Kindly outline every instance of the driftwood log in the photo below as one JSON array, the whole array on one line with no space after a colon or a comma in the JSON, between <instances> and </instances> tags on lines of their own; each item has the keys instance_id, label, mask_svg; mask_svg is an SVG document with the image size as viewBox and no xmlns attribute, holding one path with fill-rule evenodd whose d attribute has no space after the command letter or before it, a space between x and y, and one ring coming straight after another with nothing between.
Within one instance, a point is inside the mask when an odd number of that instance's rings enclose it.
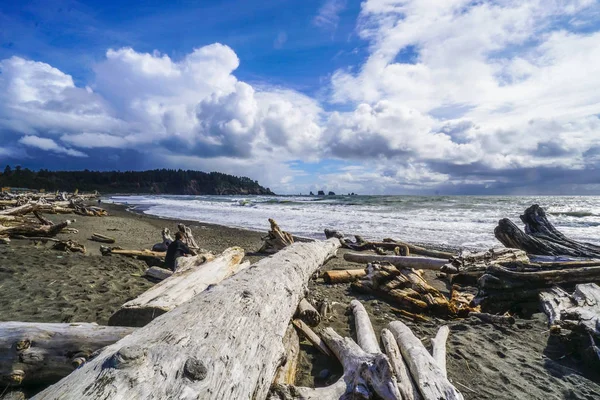
<instances>
[{"instance_id":1,"label":"driftwood log","mask_svg":"<svg viewBox=\"0 0 600 400\"><path fill-rule=\"evenodd\" d=\"M110 237L97 233L93 233L90 239L90 240L99 242L104 243L108 243L110 244L115 243L116 240L114 238Z\"/></svg>"},{"instance_id":2,"label":"driftwood log","mask_svg":"<svg viewBox=\"0 0 600 400\"><path fill-rule=\"evenodd\" d=\"M398 267L409 268L435 270L440 270L444 265L448 263L448 259L442 259L427 257L395 256L366 254L347 253L344 256L344 260L351 262L361 263L365 264L370 263L389 263Z\"/></svg>"},{"instance_id":3,"label":"driftwood log","mask_svg":"<svg viewBox=\"0 0 600 400\"><path fill-rule=\"evenodd\" d=\"M109 318L109 325L116 326L130 326L139 327L144 326L159 316L186 302L209 286L214 285L234 274L249 264L240 264L244 256L244 250L238 247L233 247L226 250L214 260L206 262L206 258L202 255L182 259L187 263L166 279L151 288L136 298L126 303Z\"/></svg>"},{"instance_id":4,"label":"driftwood log","mask_svg":"<svg viewBox=\"0 0 600 400\"><path fill-rule=\"evenodd\" d=\"M13 236L17 235L28 236L54 236L59 233L65 228L76 221L75 219L71 220L67 220L61 223L56 224L52 225L43 225L23 224L15 226L3 227L5 226L0 226L0 235L4 235Z\"/></svg>"},{"instance_id":5,"label":"driftwood log","mask_svg":"<svg viewBox=\"0 0 600 400\"><path fill-rule=\"evenodd\" d=\"M463 398L462 394L449 382L446 376L445 364L445 343L448 334L447 327L442 327L434 340L433 357L427 350L420 340L416 337L406 325L399 321L393 321L388 326L388 330L392 333L395 338L417 388L425 400L436 400L440 399L451 400L455 399L459 400ZM441 357L444 357L444 361L441 363Z\"/></svg>"},{"instance_id":6,"label":"driftwood log","mask_svg":"<svg viewBox=\"0 0 600 400\"><path fill-rule=\"evenodd\" d=\"M173 239L170 234L170 230L169 229L165 227L161 232L162 236L162 242L156 244L152 247L152 251L159 252L165 252L168 250L168 246L173 242Z\"/></svg>"},{"instance_id":7,"label":"driftwood log","mask_svg":"<svg viewBox=\"0 0 600 400\"><path fill-rule=\"evenodd\" d=\"M133 332L136 328L112 327L101 326L90 323L39 323L17 322L0 322L0 384L3 388L7 386L36 385L54 383L66 376L89 359L95 351L114 343Z\"/></svg>"},{"instance_id":8,"label":"driftwood log","mask_svg":"<svg viewBox=\"0 0 600 400\"><path fill-rule=\"evenodd\" d=\"M305 299L302 299L298 306L297 312L296 313L296 317L302 320L310 326L314 327L319 325L321 321L321 317L319 313L309 301Z\"/></svg>"},{"instance_id":9,"label":"driftwood log","mask_svg":"<svg viewBox=\"0 0 600 400\"><path fill-rule=\"evenodd\" d=\"M600 363L600 286L593 284L577 284L574 293L570 295L559 287L555 287L549 290L540 293L540 299L543 311L547 314L551 331L564 337L575 343L576 350L589 360L591 358L597 369ZM569 334L563 335L562 330L566 330Z\"/></svg>"},{"instance_id":10,"label":"driftwood log","mask_svg":"<svg viewBox=\"0 0 600 400\"><path fill-rule=\"evenodd\" d=\"M296 243L268 258L263 259L243 271L195 296L187 302L154 320L149 324L102 351L98 356L56 384L36 395L33 399L81 399L85 398L136 399L234 399L265 398L277 369L283 362L285 353L282 341L291 318L304 294L308 281L314 272L328 259L333 256L340 244L338 239L308 243Z\"/></svg>"},{"instance_id":11,"label":"driftwood log","mask_svg":"<svg viewBox=\"0 0 600 400\"><path fill-rule=\"evenodd\" d=\"M275 220L270 218L269 220L270 226L270 230L265 237L262 238L263 242L264 242L262 246L258 251L258 253L264 253L271 254L275 253L284 248L294 243L294 239L290 233L281 230Z\"/></svg>"},{"instance_id":12,"label":"driftwood log","mask_svg":"<svg viewBox=\"0 0 600 400\"><path fill-rule=\"evenodd\" d=\"M520 217L525 226L525 231L520 230L513 222L508 219L501 219L494 231L496 238L507 247L521 249L525 251L529 254L540 255L547 255L556 256L561 255L577 257L596 258L600 258L600 246L588 243L578 242L567 237L555 228L553 224L548 220L544 211L539 205L535 204L528 208Z\"/></svg>"},{"instance_id":13,"label":"driftwood log","mask_svg":"<svg viewBox=\"0 0 600 400\"><path fill-rule=\"evenodd\" d=\"M189 227L181 223L178 225L178 229L183 235L183 242L187 245L194 255L200 250L199 244L197 244L190 227ZM163 242L166 240L163 234Z\"/></svg>"},{"instance_id":14,"label":"driftwood log","mask_svg":"<svg viewBox=\"0 0 600 400\"><path fill-rule=\"evenodd\" d=\"M331 328L326 328L321 334L322 338L342 364L344 371L343 376L331 386L320 388L297 387L289 385L273 385L269 399L288 400L295 399L316 400L361 399L380 398L386 400L402 400L389 358L381 352L379 345L366 311L360 302L353 300L351 304L355 318L355 327L357 332L358 344L349 338L342 338Z\"/></svg>"},{"instance_id":15,"label":"driftwood log","mask_svg":"<svg viewBox=\"0 0 600 400\"><path fill-rule=\"evenodd\" d=\"M448 263L441 268L442 272L454 274L469 274L482 275L490 265L522 264L526 264L530 262L529 258L526 253L522 250L507 248L493 249L486 251L473 253L473 252L466 250L461 251L460 253L451 257Z\"/></svg>"},{"instance_id":16,"label":"driftwood log","mask_svg":"<svg viewBox=\"0 0 600 400\"><path fill-rule=\"evenodd\" d=\"M325 355L330 356L332 355L328 347L321 337L317 334L303 321L299 319L294 319L292 322L293 325L298 331L305 338L318 350Z\"/></svg>"},{"instance_id":17,"label":"driftwood log","mask_svg":"<svg viewBox=\"0 0 600 400\"><path fill-rule=\"evenodd\" d=\"M326 283L331 284L353 282L367 275L365 269L351 269L349 270L330 270L323 273L323 278Z\"/></svg>"}]
</instances>

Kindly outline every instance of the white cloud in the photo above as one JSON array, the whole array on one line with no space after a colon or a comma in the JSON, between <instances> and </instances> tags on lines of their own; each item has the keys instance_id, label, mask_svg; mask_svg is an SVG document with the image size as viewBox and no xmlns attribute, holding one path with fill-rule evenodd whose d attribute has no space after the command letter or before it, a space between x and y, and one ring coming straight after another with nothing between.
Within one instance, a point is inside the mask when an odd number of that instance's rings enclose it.
<instances>
[{"instance_id":1,"label":"white cloud","mask_svg":"<svg viewBox=\"0 0 600 400\"><path fill-rule=\"evenodd\" d=\"M336 29L340 19L339 14L346 9L346 0L326 0L323 4L319 9L318 14L314 17L313 22L316 25L322 28L331 29Z\"/></svg>"},{"instance_id":2,"label":"white cloud","mask_svg":"<svg viewBox=\"0 0 600 400\"><path fill-rule=\"evenodd\" d=\"M18 140L23 145L57 153L63 153L71 156L78 157L87 157L86 154L76 150L67 148L60 146L55 142L51 139L34 136L25 136Z\"/></svg>"},{"instance_id":3,"label":"white cloud","mask_svg":"<svg viewBox=\"0 0 600 400\"><path fill-rule=\"evenodd\" d=\"M590 28L588 15L597 15L598 2L588 0L504 0L488 1L452 0L364 0L357 29L361 38L369 43L369 55L362 64L333 72L327 104L288 88L254 85L236 79L235 72L241 62L232 48L218 43L198 48L178 61L160 53L142 53L129 48L107 50L105 59L94 68L95 78L85 87L77 87L69 75L49 65L16 57L0 61L0 128L4 141L13 134L13 142L55 153L84 155L74 148L134 149L155 158L157 165L221 170L238 175L249 175L274 189L294 192L310 178L288 164L291 160L316 161L332 157L350 162L356 169L336 170L313 178L327 180L339 191L381 192L445 186L509 184L521 170L584 171L595 169L600 163L600 35ZM335 28L346 2L326 1L313 22L322 27Z\"/></svg>"}]
</instances>

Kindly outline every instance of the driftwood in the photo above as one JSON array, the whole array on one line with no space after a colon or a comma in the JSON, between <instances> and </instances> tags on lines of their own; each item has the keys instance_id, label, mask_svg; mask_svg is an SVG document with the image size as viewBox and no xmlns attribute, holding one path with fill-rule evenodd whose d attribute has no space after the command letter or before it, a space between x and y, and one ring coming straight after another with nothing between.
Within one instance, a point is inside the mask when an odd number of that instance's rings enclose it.
<instances>
[{"instance_id":1,"label":"driftwood","mask_svg":"<svg viewBox=\"0 0 600 400\"><path fill-rule=\"evenodd\" d=\"M78 252L85 254L86 250L85 246L80 244L75 241L71 240L61 240L56 242L55 242L52 248L59 251Z\"/></svg>"},{"instance_id":2,"label":"driftwood","mask_svg":"<svg viewBox=\"0 0 600 400\"><path fill-rule=\"evenodd\" d=\"M279 367L275 376L273 383L283 385L294 385L298 365L300 349L299 342L299 338L295 328L290 324L287 329L283 339L283 344L285 351L285 361L283 365Z\"/></svg>"},{"instance_id":3,"label":"driftwood","mask_svg":"<svg viewBox=\"0 0 600 400\"><path fill-rule=\"evenodd\" d=\"M427 249L423 247L388 238L384 239L380 242L366 241L361 236L357 235L354 236L354 242L339 231L331 229L325 229L324 231L326 238L335 237L341 240L342 246L355 251L359 251L372 250L376 251L379 249L397 252L397 255L407 256L412 253L424 256L447 259L454 255L452 254L454 253Z\"/></svg>"},{"instance_id":4,"label":"driftwood","mask_svg":"<svg viewBox=\"0 0 600 400\"><path fill-rule=\"evenodd\" d=\"M149 399L234 399L265 398L277 370L284 358L282 339L312 274L328 259L333 256L341 243L336 239L319 242L296 243L268 258L264 258L252 266L205 291L104 350L95 358L58 383L37 394L34 399L57 399L108 398L117 400L138 398Z\"/></svg>"},{"instance_id":5,"label":"driftwood","mask_svg":"<svg viewBox=\"0 0 600 400\"><path fill-rule=\"evenodd\" d=\"M403 357L406 362L417 387L425 400L443 399L448 400L459 399L463 399L461 393L450 383L446 377L445 366L445 361L443 366L439 364L440 358L446 352L440 348L435 349L437 345L445 347L445 337L447 337L447 333L438 333L438 338L434 347L434 352L437 353L437 358L429 354L425 347L406 325L399 321L395 321L388 324L388 329L393 335L397 342ZM441 330L446 328L442 327Z\"/></svg>"},{"instance_id":6,"label":"driftwood","mask_svg":"<svg viewBox=\"0 0 600 400\"><path fill-rule=\"evenodd\" d=\"M258 253L264 253L271 254L275 253L284 248L290 245L295 242L292 235L287 232L281 230L275 220L270 218L269 221L271 228L267 235L262 238L263 242L264 242L262 246L258 251Z\"/></svg>"},{"instance_id":7,"label":"driftwood","mask_svg":"<svg viewBox=\"0 0 600 400\"><path fill-rule=\"evenodd\" d=\"M370 263L389 263L398 267L434 270L440 270L449 260L435 258L425 257L398 256L376 255L368 254L346 253L344 256L344 260L351 262L361 263L365 264Z\"/></svg>"},{"instance_id":8,"label":"driftwood","mask_svg":"<svg viewBox=\"0 0 600 400\"><path fill-rule=\"evenodd\" d=\"M389 358L381 352L370 321L364 308L360 302L353 300L351 304L354 313L358 344L349 338L342 338L331 328L326 328L321 334L323 339L342 364L345 373L337 382L330 386L322 388L314 388L298 387L287 385L273 385L269 399L289 400L293 399L320 400L348 399L353 398L361 399L378 398L386 400L402 400Z\"/></svg>"},{"instance_id":9,"label":"driftwood","mask_svg":"<svg viewBox=\"0 0 600 400\"><path fill-rule=\"evenodd\" d=\"M65 228L77 220L67 220L64 222L52 225L39 225L25 224L14 226L6 227L0 225L0 235L4 235L13 236L17 235L28 236L54 236L59 233Z\"/></svg>"},{"instance_id":10,"label":"driftwood","mask_svg":"<svg viewBox=\"0 0 600 400\"><path fill-rule=\"evenodd\" d=\"M292 322L293 326L318 350L325 355L330 356L332 355L329 349L323 340L303 321L295 318Z\"/></svg>"},{"instance_id":11,"label":"driftwood","mask_svg":"<svg viewBox=\"0 0 600 400\"><path fill-rule=\"evenodd\" d=\"M181 223L178 225L178 229L183 235L182 241L188 246L194 255L201 249L196 242L190 227L189 227ZM164 231L163 233L163 243L165 240Z\"/></svg>"},{"instance_id":12,"label":"driftwood","mask_svg":"<svg viewBox=\"0 0 600 400\"><path fill-rule=\"evenodd\" d=\"M163 268L155 266L149 268L145 271L144 275L155 280L161 281L173 275L173 271Z\"/></svg>"},{"instance_id":13,"label":"driftwood","mask_svg":"<svg viewBox=\"0 0 600 400\"><path fill-rule=\"evenodd\" d=\"M381 340L385 350L385 352L389 358L391 364L397 379L398 384L398 388L401 394L403 400L421 400L422 397L411 376L406 363L403 358L394 335L388 329L384 328L381 332Z\"/></svg>"},{"instance_id":14,"label":"driftwood","mask_svg":"<svg viewBox=\"0 0 600 400\"><path fill-rule=\"evenodd\" d=\"M296 314L296 317L302 320L310 326L314 327L319 325L321 321L321 317L319 313L309 301L305 299L300 300Z\"/></svg>"},{"instance_id":15,"label":"driftwood","mask_svg":"<svg viewBox=\"0 0 600 400\"><path fill-rule=\"evenodd\" d=\"M154 245L152 248L152 251L161 252L165 252L168 250L168 246L173 242L173 239L170 234L170 230L169 229L165 227L161 232L162 236L162 242Z\"/></svg>"},{"instance_id":16,"label":"driftwood","mask_svg":"<svg viewBox=\"0 0 600 400\"><path fill-rule=\"evenodd\" d=\"M457 255L452 256L447 264L440 269L443 272L454 274L469 274L474 273L480 275L491 265L498 265L528 263L530 262L529 258L525 252L521 250L507 248L491 249L487 251L474 253L467 250L463 250Z\"/></svg>"},{"instance_id":17,"label":"driftwood","mask_svg":"<svg viewBox=\"0 0 600 400\"><path fill-rule=\"evenodd\" d=\"M36 385L53 383L66 376L89 359L95 351L114 343L133 332L136 328L109 327L88 323L39 323L17 322L0 322L0 383L3 388L7 386Z\"/></svg>"},{"instance_id":18,"label":"driftwood","mask_svg":"<svg viewBox=\"0 0 600 400\"><path fill-rule=\"evenodd\" d=\"M473 312L469 312L469 316L475 317L482 321L487 323L491 323L497 325L513 325L516 321L514 317L509 315L495 315L487 313Z\"/></svg>"},{"instance_id":19,"label":"driftwood","mask_svg":"<svg viewBox=\"0 0 600 400\"><path fill-rule=\"evenodd\" d=\"M521 249L525 251L529 254L554 256L563 255L577 257L600 258L600 246L588 243L578 242L567 237L555 228L552 223L548 220L544 211L540 206L536 204L528 208L520 217L525 226L525 233L521 230L513 223L507 219L501 219L494 231L496 238L507 247Z\"/></svg>"},{"instance_id":20,"label":"driftwood","mask_svg":"<svg viewBox=\"0 0 600 400\"><path fill-rule=\"evenodd\" d=\"M365 276L366 274L365 269L351 269L349 270L330 270L323 273L323 278L326 283L331 284L343 283L352 282Z\"/></svg>"},{"instance_id":21,"label":"driftwood","mask_svg":"<svg viewBox=\"0 0 600 400\"><path fill-rule=\"evenodd\" d=\"M142 327L159 316L186 302L209 286L214 285L229 277L249 264L240 264L244 256L244 250L238 247L232 247L224 251L220 256L209 262L202 255L186 258L187 265L174 273L168 278L157 284L141 295L125 304L109 318L109 325Z\"/></svg>"},{"instance_id":22,"label":"driftwood","mask_svg":"<svg viewBox=\"0 0 600 400\"><path fill-rule=\"evenodd\" d=\"M411 312L421 313L429 311L441 315L447 315L451 313L451 308L448 299L441 293L426 282L421 275L412 269L406 268L399 269L391 265L387 265L369 264L367 268L367 275L362 279L356 282L352 283L351 287L360 292L374 294L401 306Z\"/></svg>"},{"instance_id":23,"label":"driftwood","mask_svg":"<svg viewBox=\"0 0 600 400\"><path fill-rule=\"evenodd\" d=\"M90 240L104 243L108 243L110 244L115 243L116 240L114 238L106 236L101 234L95 233L93 233L90 239Z\"/></svg>"},{"instance_id":24,"label":"driftwood","mask_svg":"<svg viewBox=\"0 0 600 400\"><path fill-rule=\"evenodd\" d=\"M136 258L147 262L152 265L163 265L166 253L162 252L156 252L148 250L132 250L122 249L118 247L113 248L104 246L100 246L100 251L103 256L119 255Z\"/></svg>"},{"instance_id":25,"label":"driftwood","mask_svg":"<svg viewBox=\"0 0 600 400\"><path fill-rule=\"evenodd\" d=\"M598 366L600 362L600 286L593 283L576 285L574 293L570 295L558 287L539 293L543 311L547 314L552 332L562 334L561 330L564 329L571 332L566 337L576 343L577 350L585 356L591 354L592 361Z\"/></svg>"},{"instance_id":26,"label":"driftwood","mask_svg":"<svg viewBox=\"0 0 600 400\"><path fill-rule=\"evenodd\" d=\"M479 288L483 289L504 290L514 290L524 288L528 289L549 287L560 284L581 283L600 281L600 267L589 267L523 272L518 272L502 266L490 266L479 280Z\"/></svg>"}]
</instances>

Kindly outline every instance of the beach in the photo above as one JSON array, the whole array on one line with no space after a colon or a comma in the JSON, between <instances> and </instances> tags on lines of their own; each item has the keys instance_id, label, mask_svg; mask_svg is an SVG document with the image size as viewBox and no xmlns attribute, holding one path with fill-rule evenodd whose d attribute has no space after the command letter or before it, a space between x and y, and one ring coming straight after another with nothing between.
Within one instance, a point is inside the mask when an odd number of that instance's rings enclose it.
<instances>
[{"instance_id":1,"label":"beach","mask_svg":"<svg viewBox=\"0 0 600 400\"><path fill-rule=\"evenodd\" d=\"M322 322L322 326L331 326L341 335L356 338L351 314L346 307L355 297L363 302L377 334L391 321L401 319L428 347L438 328L446 323L450 328L447 362L448 376L467 399L596 399L600 397L599 373L587 369L550 335L545 315L539 311L517 318L517 323L507 328L484 323L474 318L447 321L435 318L425 323L416 323L394 314L393 306L381 299L352 292L349 284L325 285L321 278L309 281L309 300L325 299L336 304L329 319ZM100 256L100 243L87 240L93 232L114 237L118 246L128 249L148 249L161 240L160 230L166 226L173 232L180 221L128 212L123 205L104 204L110 215L106 217L76 217L77 221L72 225L79 233L57 235L61 239L70 238L86 246L87 254L65 253L50 249L50 245L34 245L32 241L14 240L8 245L0 245L0 320L36 322L94 322L106 324L111 314L127 301L136 297L154 284L142 276L147 267L144 262L120 256ZM183 221L191 228L200 247L218 253L231 246L241 246L249 254L261 248L261 238L269 228L265 220L264 233L192 221ZM320 386L329 385L341 376L341 366L332 358L321 355L307 342L303 341L296 385ZM342 256L345 250L340 250L338 257L328 261L323 270L361 267L344 261ZM448 296L449 288L447 282L426 271L425 276L428 282ZM57 221L73 217L61 215L48 215L49 220ZM249 255L246 259L254 263L263 256Z\"/></svg>"}]
</instances>

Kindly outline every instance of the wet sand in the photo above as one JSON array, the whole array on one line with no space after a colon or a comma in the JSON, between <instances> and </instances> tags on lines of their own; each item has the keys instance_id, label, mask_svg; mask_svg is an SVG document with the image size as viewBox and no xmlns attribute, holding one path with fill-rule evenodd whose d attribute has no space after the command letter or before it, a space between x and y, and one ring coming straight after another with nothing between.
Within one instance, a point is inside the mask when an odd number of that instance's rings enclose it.
<instances>
[{"instance_id":1,"label":"wet sand","mask_svg":"<svg viewBox=\"0 0 600 400\"><path fill-rule=\"evenodd\" d=\"M428 347L439 326L448 324L451 331L448 343L448 376L467 399L600 399L600 372L588 370L549 335L545 315L537 312L507 329L482 323L474 318L450 321L432 319L429 323L414 323L394 314L391 305L380 299L351 292L349 284L327 285L318 279L309 283L310 299L324 299L340 303L322 326L332 326L339 334L355 337L352 318L345 308L354 297L363 301L377 333L392 320L401 319ZM107 217L78 217L73 227L80 231L76 234L61 234L59 238L70 238L86 245L87 255L60 252L50 249L50 244L36 246L28 241L15 240L9 245L0 245L0 321L63 322L94 322L105 324L112 313L125 302L139 295L154 284L141 276L147 267L144 262L120 256L103 257L98 250L101 244L87 240L94 231L117 239L116 245L129 249L145 249L161 241L160 231L165 226L175 232L178 221L130 213L120 206L104 204L111 215ZM250 253L260 248L262 233L189 221L198 244L207 250L219 252L230 246L240 246ZM319 354L306 342L302 342L301 360L296 384L322 386L334 382L341 375L341 368L337 362ZM343 249L338 257L328 262L324 269L357 268L342 259ZM426 272L427 281L447 293L447 284L433 273ZM53 221L64 220L73 216L49 216ZM261 257L249 256L252 263ZM284 229L285 221L278 221ZM265 220L265 233L269 224Z\"/></svg>"}]
</instances>

